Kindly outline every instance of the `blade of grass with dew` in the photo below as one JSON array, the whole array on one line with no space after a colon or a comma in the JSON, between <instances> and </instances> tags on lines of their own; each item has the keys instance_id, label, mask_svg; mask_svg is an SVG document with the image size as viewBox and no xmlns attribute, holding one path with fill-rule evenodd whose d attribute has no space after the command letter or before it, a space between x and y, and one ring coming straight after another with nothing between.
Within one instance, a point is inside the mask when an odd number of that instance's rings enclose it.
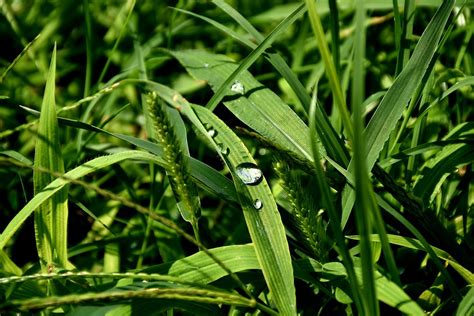
<instances>
[{"instance_id":1,"label":"blade of grass with dew","mask_svg":"<svg viewBox=\"0 0 474 316\"><path fill-rule=\"evenodd\" d=\"M200 161L191 157L187 156L185 158L190 167L191 175L196 183L206 190L228 201L237 202L237 195L234 187L231 181L221 174L215 169ZM75 120L59 117L58 120L60 124L71 127L104 134L109 135L154 154L161 157L163 154L162 148L157 144L131 136L117 133L112 133L92 125ZM40 115L38 111L22 106L21 107L26 111L36 116Z\"/></svg>"},{"instance_id":2,"label":"blade of grass with dew","mask_svg":"<svg viewBox=\"0 0 474 316\"><path fill-rule=\"evenodd\" d=\"M312 157L308 151L309 146L308 129L302 120L274 93L260 84L249 72L242 72L234 84L227 87L227 92L228 97L223 100L227 108L243 122L263 136L290 152L301 160L311 161ZM199 51L183 51L172 53L187 70L193 76L207 81L214 90L219 89L221 83L231 76L237 67L231 59L225 56ZM237 92L232 91L232 86L244 89Z\"/></svg>"},{"instance_id":3,"label":"blade of grass with dew","mask_svg":"<svg viewBox=\"0 0 474 316\"><path fill-rule=\"evenodd\" d=\"M320 156L317 148L316 147L317 142L316 117L316 95L315 95L309 111L309 115L310 133L314 165L316 170L315 175L320 192L322 204L327 211L330 219L329 223L336 240L337 248L336 248L341 257L348 276L349 283L353 297L352 298L359 313L363 315L364 309L364 303L360 293L360 287L355 275L353 262L346 245L340 225L340 219L332 200L330 188L325 177L324 172L320 163Z\"/></svg>"},{"instance_id":4,"label":"blade of grass with dew","mask_svg":"<svg viewBox=\"0 0 474 316\"><path fill-rule=\"evenodd\" d=\"M284 227L277 209L276 203L266 181L246 147L227 125L206 108L195 105L192 109L204 126L210 126L207 131L214 130L213 135L208 133L209 139L230 170L235 184L249 233L254 244L256 253L273 300L280 312L285 315L296 315L296 297L290 253Z\"/></svg>"},{"instance_id":5,"label":"blade of grass with dew","mask_svg":"<svg viewBox=\"0 0 474 316\"><path fill-rule=\"evenodd\" d=\"M443 4L437 11L422 35L414 51L410 60L385 95L365 129L364 134L366 141L367 163L367 167L370 171L375 163L380 153L402 114L408 102L415 92L429 65L437 49L437 44L441 37L452 8L454 4L454 0L443 1ZM346 186L343 193L342 210L342 227L345 227L354 203L354 198L355 194L353 190ZM353 167L353 161L349 166L350 171Z\"/></svg>"},{"instance_id":6,"label":"blade of grass with dew","mask_svg":"<svg viewBox=\"0 0 474 316\"><path fill-rule=\"evenodd\" d=\"M430 246L438 258L445 260L448 264L452 266L464 280L470 284L474 284L474 274L457 262L450 254L443 250L436 247L430 245ZM396 235L388 234L388 239L391 244L400 246L411 249L420 250L426 252L425 248L419 240L412 238ZM371 241L379 243L380 241L379 236L374 234ZM359 236L347 236L348 239L360 240Z\"/></svg>"},{"instance_id":7,"label":"blade of grass with dew","mask_svg":"<svg viewBox=\"0 0 474 316\"><path fill-rule=\"evenodd\" d=\"M318 107L317 111L318 123L318 132L321 136L321 140L329 155L338 161L348 161L346 152L340 139L335 132L322 108ZM287 81L295 93L302 104L306 112L309 108L310 102L310 98L304 87L293 72L280 55L272 50L267 50L263 55ZM213 2L220 7L243 27L253 36L254 36L259 44L265 39L251 24L234 9L224 2L217 0ZM226 34L232 37L252 49L256 49L257 45L250 41L245 37L233 31L227 27L209 18L181 9L176 10L201 19L209 23Z\"/></svg>"},{"instance_id":8,"label":"blade of grass with dew","mask_svg":"<svg viewBox=\"0 0 474 316\"><path fill-rule=\"evenodd\" d=\"M255 48L223 82L216 86L216 91L212 98L207 103L206 107L213 110L218 104L228 93L228 89L233 82L242 72L246 70L258 59L277 37L299 18L304 14L304 6L301 5L279 24L259 45Z\"/></svg>"},{"instance_id":9,"label":"blade of grass with dew","mask_svg":"<svg viewBox=\"0 0 474 316\"><path fill-rule=\"evenodd\" d=\"M369 173L366 166L363 130L364 129L362 104L364 99L365 83L364 61L366 40L364 23L366 12L365 14L364 2L358 1L356 5L355 21L354 56L351 92L351 96L353 112L352 120L353 124L353 154L352 159L354 163L355 195L355 214L357 231L360 237L360 256L362 276L362 295L363 307L366 315L380 315L379 305L377 299L377 293L375 289L375 268L373 263L372 254L373 249L370 238L374 224L373 223L376 217L374 213L378 211L372 202L373 200L373 189L369 179Z\"/></svg>"},{"instance_id":10,"label":"blade of grass with dew","mask_svg":"<svg viewBox=\"0 0 474 316\"><path fill-rule=\"evenodd\" d=\"M35 213L35 234L38 254L42 268L45 272L51 266L59 265L64 268L72 267L68 261L67 250L68 202L68 190L65 188L56 195L38 208ZM59 139L59 129L56 115L55 92L56 52L56 45L52 55L50 68L48 74L38 127L35 149L34 168L45 168L55 172L64 173L64 166ZM36 195L54 179L51 175L39 172L33 172L34 191Z\"/></svg>"},{"instance_id":11,"label":"blade of grass with dew","mask_svg":"<svg viewBox=\"0 0 474 316\"><path fill-rule=\"evenodd\" d=\"M0 249L3 249L12 236L32 213L62 189L68 184L68 180L61 178L57 178L46 186L31 199L17 214L8 224L0 236ZM112 164L127 160L134 160L151 161L163 166L165 165L165 162L155 155L140 151L127 151L119 153L97 158L90 161L65 173L64 176L68 178L77 179L91 173L106 167Z\"/></svg>"}]
</instances>

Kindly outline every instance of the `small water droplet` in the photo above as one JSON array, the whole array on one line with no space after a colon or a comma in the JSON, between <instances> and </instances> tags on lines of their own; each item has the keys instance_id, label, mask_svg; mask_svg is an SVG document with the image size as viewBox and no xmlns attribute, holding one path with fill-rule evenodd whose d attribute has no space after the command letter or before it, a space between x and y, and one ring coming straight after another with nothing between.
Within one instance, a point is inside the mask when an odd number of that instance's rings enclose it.
<instances>
[{"instance_id":1,"label":"small water droplet","mask_svg":"<svg viewBox=\"0 0 474 316\"><path fill-rule=\"evenodd\" d=\"M228 155L230 151L228 147L227 147L221 143L218 143L217 145L220 153L224 155Z\"/></svg>"},{"instance_id":2,"label":"small water droplet","mask_svg":"<svg viewBox=\"0 0 474 316\"><path fill-rule=\"evenodd\" d=\"M244 184L251 185L256 185L260 183L262 181L263 177L262 171L258 168L258 166L253 163L242 163L236 167L236 173L237 175Z\"/></svg>"},{"instance_id":3,"label":"small water droplet","mask_svg":"<svg viewBox=\"0 0 474 316\"><path fill-rule=\"evenodd\" d=\"M208 136L212 137L212 138L216 136L217 135L217 131L214 129L209 129L207 132Z\"/></svg>"},{"instance_id":4,"label":"small water droplet","mask_svg":"<svg viewBox=\"0 0 474 316\"><path fill-rule=\"evenodd\" d=\"M253 205L256 210L260 210L263 206L263 204L261 200L257 199L255 200Z\"/></svg>"},{"instance_id":5,"label":"small water droplet","mask_svg":"<svg viewBox=\"0 0 474 316\"><path fill-rule=\"evenodd\" d=\"M243 84L238 81L236 81L232 84L231 89L231 91L242 95L245 94L245 89L243 85Z\"/></svg>"},{"instance_id":6,"label":"small water droplet","mask_svg":"<svg viewBox=\"0 0 474 316\"><path fill-rule=\"evenodd\" d=\"M206 62L204 65L205 68L208 68L209 66L208 62L207 64Z\"/></svg>"}]
</instances>

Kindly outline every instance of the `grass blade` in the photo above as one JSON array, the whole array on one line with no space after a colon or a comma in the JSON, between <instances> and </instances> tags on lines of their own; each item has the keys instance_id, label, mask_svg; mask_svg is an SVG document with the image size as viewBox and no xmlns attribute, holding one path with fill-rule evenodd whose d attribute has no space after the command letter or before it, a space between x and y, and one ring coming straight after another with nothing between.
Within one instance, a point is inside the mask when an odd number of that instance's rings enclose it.
<instances>
[{"instance_id":1,"label":"grass blade","mask_svg":"<svg viewBox=\"0 0 474 316\"><path fill-rule=\"evenodd\" d=\"M66 187L56 195L40 206L35 213L35 227L37 248L42 268L45 271L54 266L59 265L64 268L69 267L67 252L67 235L68 213L67 198L68 192ZM59 140L59 130L56 115L55 92L56 50L56 45L53 52L44 95L38 127L38 133L35 150L34 167L48 169L54 172L64 173L64 167ZM54 179L51 175L39 172L34 172L33 176L35 196L44 188Z\"/></svg>"},{"instance_id":2,"label":"grass blade","mask_svg":"<svg viewBox=\"0 0 474 316\"><path fill-rule=\"evenodd\" d=\"M284 227L277 209L276 203L266 181L246 148L238 137L218 118L210 111L203 107L195 106L193 110L204 126L210 126L208 130L215 130L214 136L209 136L215 147L230 169L233 177L249 232L255 247L256 254L272 297L280 312L285 315L296 315L296 302L295 289L293 281L293 269Z\"/></svg>"}]
</instances>

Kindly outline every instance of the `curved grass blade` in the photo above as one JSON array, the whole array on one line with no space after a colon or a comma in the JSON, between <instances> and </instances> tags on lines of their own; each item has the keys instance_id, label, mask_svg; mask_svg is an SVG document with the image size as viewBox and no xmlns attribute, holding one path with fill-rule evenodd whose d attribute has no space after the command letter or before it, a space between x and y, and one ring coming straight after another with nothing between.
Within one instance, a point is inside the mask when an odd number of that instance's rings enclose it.
<instances>
[{"instance_id":1,"label":"curved grass blade","mask_svg":"<svg viewBox=\"0 0 474 316\"><path fill-rule=\"evenodd\" d=\"M39 206L35 213L35 234L38 253L42 269L46 270L50 267L58 264L64 268L71 267L68 261L67 251L68 197L68 191L66 187L45 203ZM64 166L59 139L59 129L56 115L55 92L56 52L56 45L52 55L50 68L48 74L38 127L34 163L34 168L44 168L55 172L64 173ZM38 172L33 172L34 191L36 195L55 178L49 174Z\"/></svg>"},{"instance_id":2,"label":"curved grass blade","mask_svg":"<svg viewBox=\"0 0 474 316\"><path fill-rule=\"evenodd\" d=\"M210 111L204 107L194 106L192 109L204 126L209 126L208 130L214 130L214 136L207 134L220 155L230 169L243 211L249 233L254 244L256 253L269 289L277 307L282 315L296 315L296 299L290 253L284 227L277 209L276 203L265 179L242 141L216 116Z\"/></svg>"},{"instance_id":3,"label":"curved grass blade","mask_svg":"<svg viewBox=\"0 0 474 316\"><path fill-rule=\"evenodd\" d=\"M232 83L227 88L227 98L223 100L227 108L243 122L266 138L292 153L301 160L311 161L312 157L308 150L310 146L308 128L304 123L278 96L255 80L251 74L246 71L241 73L234 83L243 89L242 93L232 92ZM233 60L225 56L199 51L182 51L172 53L187 70L194 77L208 81L212 89L216 91L220 85L236 71L237 66Z\"/></svg>"},{"instance_id":4,"label":"curved grass blade","mask_svg":"<svg viewBox=\"0 0 474 316\"><path fill-rule=\"evenodd\" d=\"M184 156L190 168L191 175L196 183L206 190L228 201L237 202L237 195L232 182L213 168L202 162L189 156ZM163 156L161 145L131 136L118 133L112 133L90 124L79 121L61 117L59 117L58 122L63 125L112 136L158 156ZM26 111L36 116L40 115L38 111L23 106L19 106ZM149 87L156 87L153 85Z\"/></svg>"},{"instance_id":5,"label":"curved grass blade","mask_svg":"<svg viewBox=\"0 0 474 316\"><path fill-rule=\"evenodd\" d=\"M459 274L462 277L470 284L474 284L474 274L460 264L448 253L443 250L433 246L431 246L435 254L440 258L444 260L452 266ZM387 234L390 243L396 245L401 246L412 249L421 250L426 252L425 248L419 240L412 238L397 235ZM374 234L372 237L372 242L380 242L379 236ZM347 236L347 238L357 240L361 239L357 236Z\"/></svg>"},{"instance_id":6,"label":"curved grass blade","mask_svg":"<svg viewBox=\"0 0 474 316\"><path fill-rule=\"evenodd\" d=\"M223 98L227 94L228 88L232 83L242 72L246 70L263 54L266 49L270 47L271 43L275 40L278 35L287 29L292 23L303 15L304 11L304 5L301 5L286 18L272 31L270 35L263 40L239 65L232 73L232 74L225 79L222 84L220 84L216 90L216 92L213 96L209 101L206 107L213 110Z\"/></svg>"},{"instance_id":7,"label":"curved grass blade","mask_svg":"<svg viewBox=\"0 0 474 316\"><path fill-rule=\"evenodd\" d=\"M280 312L286 315L292 315L296 313L296 302L295 289L293 281L293 270L288 245L285 234L285 230L274 199L267 183L247 149L239 138L216 116L205 108L196 105L193 109L200 121L214 131L214 137L209 137L222 158L230 169L244 213L245 220L251 237L254 243L258 259L272 296Z\"/></svg>"},{"instance_id":8,"label":"curved grass blade","mask_svg":"<svg viewBox=\"0 0 474 316\"><path fill-rule=\"evenodd\" d=\"M8 224L0 236L0 249L3 249L13 235L33 212L47 201L68 184L67 180L59 178L51 182L33 197L17 214ZM112 164L131 159L138 160L143 160L153 162L163 166L165 162L155 155L140 151L127 151L94 159L64 174L65 177L75 179L79 178L108 166Z\"/></svg>"}]
</instances>

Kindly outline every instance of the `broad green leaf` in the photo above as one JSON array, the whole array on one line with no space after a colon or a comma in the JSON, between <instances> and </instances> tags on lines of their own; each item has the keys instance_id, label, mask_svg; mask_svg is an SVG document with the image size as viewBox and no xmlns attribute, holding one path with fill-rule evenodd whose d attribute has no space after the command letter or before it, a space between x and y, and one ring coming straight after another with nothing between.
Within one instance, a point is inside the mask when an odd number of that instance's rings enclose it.
<instances>
[{"instance_id":1,"label":"broad green leaf","mask_svg":"<svg viewBox=\"0 0 474 316\"><path fill-rule=\"evenodd\" d=\"M36 194L17 214L8 224L0 236L0 250L4 248L7 243L13 235L21 226L25 221L35 210L43 205L59 191L67 185L69 181L63 178L57 178ZM158 164L164 166L165 162L155 155L140 151L125 151L119 153L97 158L83 164L64 174L64 177L72 179L77 179L115 163L116 163L126 160L139 160L153 162Z\"/></svg>"},{"instance_id":2,"label":"broad green leaf","mask_svg":"<svg viewBox=\"0 0 474 316\"><path fill-rule=\"evenodd\" d=\"M218 152L230 169L243 211L249 233L254 244L256 253L258 259L273 300L281 313L285 315L296 315L296 298L290 254L284 227L279 214L276 203L261 170L258 167L242 141L235 135L229 127L210 111L204 107L194 106L193 109L199 119L208 130L209 137ZM212 129L213 133L209 133Z\"/></svg>"},{"instance_id":3,"label":"broad green leaf","mask_svg":"<svg viewBox=\"0 0 474 316\"><path fill-rule=\"evenodd\" d=\"M227 97L223 101L227 108L243 122L274 144L283 149L292 153L301 160L311 161L312 157L309 152L310 144L308 128L304 123L275 93L261 85L249 72L245 71L238 76L235 82L228 87ZM202 51L182 51L172 53L193 77L207 81L213 90L217 90L223 81L230 76L237 67L233 60L223 55L218 55ZM241 90L234 89L241 86Z\"/></svg>"},{"instance_id":4,"label":"broad green leaf","mask_svg":"<svg viewBox=\"0 0 474 316\"><path fill-rule=\"evenodd\" d=\"M38 253L43 270L58 264L65 268L72 266L68 263L67 248L67 235L68 213L67 198L69 194L66 187L52 198L48 200L43 204L39 206L35 213L35 234ZM52 55L50 68L48 74L38 127L35 151L34 168L44 168L54 172L64 173L64 167L59 140L59 129L56 115L55 92L56 52L56 45ZM55 178L50 174L34 170L33 176L34 190L36 196L44 188Z\"/></svg>"}]
</instances>

